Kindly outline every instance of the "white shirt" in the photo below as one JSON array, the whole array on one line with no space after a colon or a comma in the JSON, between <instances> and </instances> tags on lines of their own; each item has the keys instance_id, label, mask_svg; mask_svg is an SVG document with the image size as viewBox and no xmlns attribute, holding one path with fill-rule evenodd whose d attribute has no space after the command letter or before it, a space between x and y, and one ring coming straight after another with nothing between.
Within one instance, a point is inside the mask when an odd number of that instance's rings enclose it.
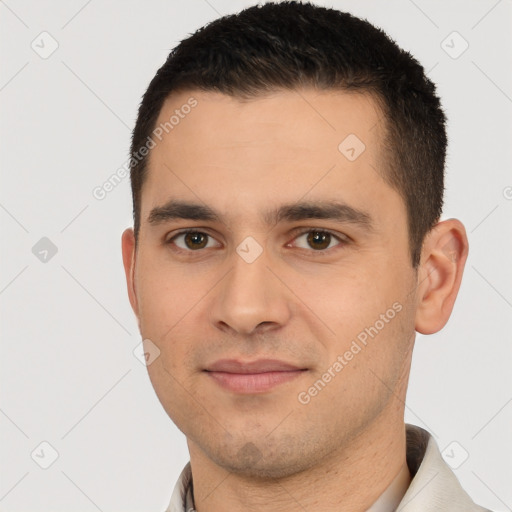
<instances>
[{"instance_id":1,"label":"white shirt","mask_svg":"<svg viewBox=\"0 0 512 512\"><path fill-rule=\"evenodd\" d=\"M475 504L469 496L462 488L453 472L443 459L436 442L426 430L414 425L406 424L406 435L407 441L406 454L407 464L367 512L492 512ZM176 484L168 507L165 512L195 512L192 488L192 476L189 462L183 470Z\"/></svg>"}]
</instances>

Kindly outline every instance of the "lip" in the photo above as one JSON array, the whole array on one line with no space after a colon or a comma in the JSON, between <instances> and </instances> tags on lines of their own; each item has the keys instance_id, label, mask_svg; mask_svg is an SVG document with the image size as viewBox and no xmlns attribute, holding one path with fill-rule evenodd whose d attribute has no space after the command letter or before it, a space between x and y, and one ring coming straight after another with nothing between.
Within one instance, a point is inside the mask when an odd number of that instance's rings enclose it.
<instances>
[{"instance_id":1,"label":"lip","mask_svg":"<svg viewBox=\"0 0 512 512\"><path fill-rule=\"evenodd\" d=\"M205 371L209 377L222 387L236 393L249 394L262 393L270 390L279 385L292 380L300 376L307 369L298 367L292 364L283 361L271 359L263 359L245 362L233 359L223 359L217 361L208 367Z\"/></svg>"}]
</instances>

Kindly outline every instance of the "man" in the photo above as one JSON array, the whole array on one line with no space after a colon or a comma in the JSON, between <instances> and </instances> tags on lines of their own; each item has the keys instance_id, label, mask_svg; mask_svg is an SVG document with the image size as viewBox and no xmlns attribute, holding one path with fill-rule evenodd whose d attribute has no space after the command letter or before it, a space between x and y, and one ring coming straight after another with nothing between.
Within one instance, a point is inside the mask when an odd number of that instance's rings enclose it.
<instances>
[{"instance_id":1,"label":"man","mask_svg":"<svg viewBox=\"0 0 512 512\"><path fill-rule=\"evenodd\" d=\"M464 226L456 219L440 221L446 146L445 119L435 88L416 61L371 24L339 11L293 2L256 6L206 25L173 50L144 95L132 139L132 181L134 228L123 232L122 249L130 299L149 358L147 372L166 412L186 436L191 459L175 488L167 511L317 510L330 511L479 511L442 459L435 441L424 429L404 424L404 407L415 333L432 334L447 323L460 285L468 248Z\"/></svg>"}]
</instances>

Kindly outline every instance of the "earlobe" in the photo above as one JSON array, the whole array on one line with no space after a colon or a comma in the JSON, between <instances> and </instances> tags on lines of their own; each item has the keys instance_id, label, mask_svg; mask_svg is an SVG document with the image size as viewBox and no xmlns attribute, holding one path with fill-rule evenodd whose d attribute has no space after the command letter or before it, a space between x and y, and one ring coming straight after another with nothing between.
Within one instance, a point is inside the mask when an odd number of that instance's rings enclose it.
<instances>
[{"instance_id":1,"label":"earlobe","mask_svg":"<svg viewBox=\"0 0 512 512\"><path fill-rule=\"evenodd\" d=\"M442 329L450 317L459 289L468 252L468 242L464 226L456 219L451 219L438 223L426 237L423 246L420 268L418 274L418 284L416 322L415 329L422 334L432 334Z\"/></svg>"},{"instance_id":2,"label":"earlobe","mask_svg":"<svg viewBox=\"0 0 512 512\"><path fill-rule=\"evenodd\" d=\"M135 261L136 257L134 232L132 228L127 228L122 235L122 255L127 285L127 289L130 303L140 325L138 309L138 305L135 287Z\"/></svg>"}]
</instances>

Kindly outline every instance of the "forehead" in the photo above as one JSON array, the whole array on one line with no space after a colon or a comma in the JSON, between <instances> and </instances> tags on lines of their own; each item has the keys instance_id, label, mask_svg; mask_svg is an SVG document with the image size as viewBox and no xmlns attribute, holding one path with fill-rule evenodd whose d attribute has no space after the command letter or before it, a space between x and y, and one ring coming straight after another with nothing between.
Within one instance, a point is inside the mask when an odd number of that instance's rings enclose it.
<instances>
[{"instance_id":1,"label":"forehead","mask_svg":"<svg viewBox=\"0 0 512 512\"><path fill-rule=\"evenodd\" d=\"M373 196L396 193L381 179L386 163L382 157L383 117L377 102L370 94L303 89L280 91L246 100L214 92L188 91L173 94L164 102L152 136L155 144L149 155L148 174L142 195L142 219L151 208L166 201L169 195L183 196L229 209L238 205L247 211L274 203L319 198L335 199L346 194L368 194L373 186Z\"/></svg>"},{"instance_id":2,"label":"forehead","mask_svg":"<svg viewBox=\"0 0 512 512\"><path fill-rule=\"evenodd\" d=\"M163 146L181 145L189 140L201 145L198 150L211 152L225 148L232 149L237 143L244 152L252 147L260 149L272 141L274 154L279 148L282 154L291 157L290 150L300 158L300 151L310 152L317 150L337 153L339 144L349 135L357 136L366 146L373 146L382 135L382 113L374 96L369 93L310 89L279 90L249 99L242 99L215 92L193 91L176 93L167 98L159 114L156 126L162 130Z\"/></svg>"}]
</instances>

